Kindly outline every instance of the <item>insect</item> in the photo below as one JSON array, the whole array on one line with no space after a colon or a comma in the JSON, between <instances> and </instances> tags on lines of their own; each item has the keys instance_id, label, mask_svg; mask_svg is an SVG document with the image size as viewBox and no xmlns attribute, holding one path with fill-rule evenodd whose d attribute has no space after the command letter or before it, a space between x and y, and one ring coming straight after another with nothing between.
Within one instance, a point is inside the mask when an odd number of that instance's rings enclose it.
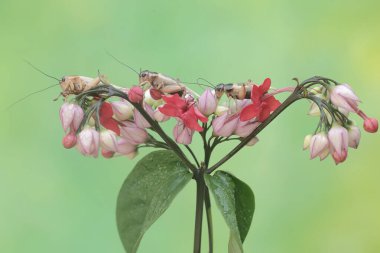
<instances>
[{"instance_id":1,"label":"insect","mask_svg":"<svg viewBox=\"0 0 380 253\"><path fill-rule=\"evenodd\" d=\"M232 83L224 84L222 83L215 86L215 93L217 98L220 99L224 93L229 97L235 99L241 100L246 99L250 99L251 97L251 91L254 84L251 80L246 81L248 82L240 83Z\"/></svg>"},{"instance_id":2,"label":"insect","mask_svg":"<svg viewBox=\"0 0 380 253\"><path fill-rule=\"evenodd\" d=\"M101 83L101 77L92 78L83 76L65 76L59 81L59 85L61 86L62 92L59 94L61 95L65 98L70 95L78 95L81 93L97 86Z\"/></svg>"},{"instance_id":3,"label":"insect","mask_svg":"<svg viewBox=\"0 0 380 253\"><path fill-rule=\"evenodd\" d=\"M77 95L81 93L97 86L98 85L103 83L104 77L99 75L98 77L94 78L87 77L83 76L64 76L63 78L59 79L53 76L47 74L30 63L31 62L26 61L30 66L39 72L46 76L50 78L58 81L58 83L47 87L43 89L33 92L27 95L16 101L7 107L7 110L31 96L49 89L55 87L59 85L62 90L57 98L54 99L54 101L58 100L59 96L63 96L66 100L69 95Z\"/></svg>"},{"instance_id":4,"label":"insect","mask_svg":"<svg viewBox=\"0 0 380 253\"><path fill-rule=\"evenodd\" d=\"M173 94L177 93L181 96L185 94L186 94L187 87L177 79L172 78L163 74L146 70L145 70L139 73L139 85L143 87L146 85L150 86L154 89L164 94Z\"/></svg>"},{"instance_id":5,"label":"insect","mask_svg":"<svg viewBox=\"0 0 380 253\"><path fill-rule=\"evenodd\" d=\"M221 83L215 86L204 78L198 78L197 81L201 80L205 81L213 88L215 92L215 95L219 100L225 93L228 98L239 99L237 100L250 99L251 97L251 91L254 84L250 79L247 81L243 83Z\"/></svg>"},{"instance_id":6,"label":"insect","mask_svg":"<svg viewBox=\"0 0 380 253\"><path fill-rule=\"evenodd\" d=\"M111 54L107 52L111 57L124 66L128 68L134 72L139 76L139 85L147 89L151 87L150 92L153 98L158 99L160 98L160 95L167 94L178 94L181 96L185 96L189 91L194 94L198 96L198 94L191 90L186 86L184 81L183 83L178 79L176 79L160 73L147 70L141 71L139 72L134 69L117 58ZM199 84L197 83L186 83L187 84Z\"/></svg>"}]
</instances>

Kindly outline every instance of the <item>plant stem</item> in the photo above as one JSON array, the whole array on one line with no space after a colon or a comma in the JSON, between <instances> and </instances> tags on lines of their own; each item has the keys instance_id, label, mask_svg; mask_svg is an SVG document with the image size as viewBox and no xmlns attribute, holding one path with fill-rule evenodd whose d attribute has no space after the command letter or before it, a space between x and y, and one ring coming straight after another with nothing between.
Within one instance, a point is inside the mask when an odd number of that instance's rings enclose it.
<instances>
[{"instance_id":1,"label":"plant stem","mask_svg":"<svg viewBox=\"0 0 380 253\"><path fill-rule=\"evenodd\" d=\"M283 111L294 102L302 98L302 96L298 94L300 87L301 86L297 86L294 92L264 121L249 135L244 139L232 150L224 157L218 162L207 170L208 175L209 174L211 173L222 165L226 162L239 151L253 138L259 133L270 123Z\"/></svg>"},{"instance_id":2,"label":"plant stem","mask_svg":"<svg viewBox=\"0 0 380 253\"><path fill-rule=\"evenodd\" d=\"M195 222L194 243L194 253L200 253L201 251L202 226L203 215L203 211L205 192L206 187L204 179L204 169L201 167L198 174L195 179L196 181L197 186L196 197L196 209Z\"/></svg>"},{"instance_id":3,"label":"plant stem","mask_svg":"<svg viewBox=\"0 0 380 253\"><path fill-rule=\"evenodd\" d=\"M110 86L105 86L108 88L109 96L117 96L122 98L130 102L149 123L154 130L178 156L193 173L194 175L197 174L197 169L188 159L176 142L171 139L163 130L156 121L152 119L148 113L145 110L142 105L138 103L134 103L130 101L128 95L121 91L109 85Z\"/></svg>"},{"instance_id":4,"label":"plant stem","mask_svg":"<svg viewBox=\"0 0 380 253\"><path fill-rule=\"evenodd\" d=\"M205 204L206 214L208 229L209 247L209 253L213 253L213 227L212 218L211 207L210 196L208 188L206 186L205 193Z\"/></svg>"}]
</instances>

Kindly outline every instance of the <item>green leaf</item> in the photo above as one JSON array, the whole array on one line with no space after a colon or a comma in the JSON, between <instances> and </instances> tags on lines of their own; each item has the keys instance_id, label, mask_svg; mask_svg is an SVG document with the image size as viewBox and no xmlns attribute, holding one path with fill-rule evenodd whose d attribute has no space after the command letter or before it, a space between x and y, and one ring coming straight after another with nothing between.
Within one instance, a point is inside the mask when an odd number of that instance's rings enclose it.
<instances>
[{"instance_id":1,"label":"green leaf","mask_svg":"<svg viewBox=\"0 0 380 253\"><path fill-rule=\"evenodd\" d=\"M119 234L125 249L127 253L135 253L145 232L166 210L169 206L174 198L192 178L192 175L185 166L173 152L165 150L166 151L156 151L149 154L140 160L129 175L122 186L118 197L116 215Z\"/></svg>"},{"instance_id":2,"label":"green leaf","mask_svg":"<svg viewBox=\"0 0 380 253\"><path fill-rule=\"evenodd\" d=\"M249 186L234 176L224 171L217 171L213 176L209 175L205 175L205 180L206 184L212 193L216 201L218 208L221 212L230 230L229 253L242 253L243 249L242 245L248 233L252 220L255 206L253 193Z\"/></svg>"}]
</instances>

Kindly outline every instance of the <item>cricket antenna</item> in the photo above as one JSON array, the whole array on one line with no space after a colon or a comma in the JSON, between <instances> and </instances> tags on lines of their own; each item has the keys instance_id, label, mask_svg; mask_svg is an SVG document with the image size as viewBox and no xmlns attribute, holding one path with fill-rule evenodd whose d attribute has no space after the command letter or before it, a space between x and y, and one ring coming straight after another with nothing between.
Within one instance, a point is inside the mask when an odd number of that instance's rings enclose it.
<instances>
[{"instance_id":1,"label":"cricket antenna","mask_svg":"<svg viewBox=\"0 0 380 253\"><path fill-rule=\"evenodd\" d=\"M34 69L44 75L50 78L57 80L59 83L61 80L53 76L49 75L41 70L35 66L30 62L28 60L24 59L24 61L28 64Z\"/></svg>"},{"instance_id":2,"label":"cricket antenna","mask_svg":"<svg viewBox=\"0 0 380 253\"><path fill-rule=\"evenodd\" d=\"M196 83L192 82L185 82L181 81L181 83L185 84L189 84L201 86L212 88L215 88L209 85L204 84L197 82Z\"/></svg>"},{"instance_id":3,"label":"cricket antenna","mask_svg":"<svg viewBox=\"0 0 380 253\"><path fill-rule=\"evenodd\" d=\"M200 79L201 80L207 82L210 86L207 87L215 88L215 85L214 85L210 82L207 80L203 78L198 78L197 80L198 84ZM207 86L206 84L205 86Z\"/></svg>"},{"instance_id":4,"label":"cricket antenna","mask_svg":"<svg viewBox=\"0 0 380 253\"><path fill-rule=\"evenodd\" d=\"M16 101L7 107L6 110L9 110L10 109L17 104L23 101L29 97L38 93L40 93L56 86L60 84L55 84L53 85L52 85L43 89L33 92Z\"/></svg>"},{"instance_id":5,"label":"cricket antenna","mask_svg":"<svg viewBox=\"0 0 380 253\"><path fill-rule=\"evenodd\" d=\"M107 54L122 65L128 68L133 71L138 75L139 75L141 74L134 69L117 58L108 51L106 51Z\"/></svg>"}]
</instances>

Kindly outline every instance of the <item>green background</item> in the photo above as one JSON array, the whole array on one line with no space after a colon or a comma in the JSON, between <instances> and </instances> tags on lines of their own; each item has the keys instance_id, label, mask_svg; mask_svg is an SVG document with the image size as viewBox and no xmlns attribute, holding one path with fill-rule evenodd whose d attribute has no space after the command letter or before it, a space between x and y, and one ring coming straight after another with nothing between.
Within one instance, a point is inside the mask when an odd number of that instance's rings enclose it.
<instances>
[{"instance_id":1,"label":"green background","mask_svg":"<svg viewBox=\"0 0 380 253\"><path fill-rule=\"evenodd\" d=\"M250 78L259 82L269 75L273 81L273 86L278 87L294 84L291 78L305 79L315 74L328 76L352 85L363 102L361 108L370 115L379 118L380 66L380 1L228 1L224 0L204 1L73 1L29 1L1 0L0 5L0 75L1 79L0 174L0 253L43 252L123 252L115 224L115 206L119 187L137 160L119 158L111 160L84 158L74 150L65 150L60 143L63 135L58 115L61 102L51 102L59 92L58 87L32 97L9 110L2 110L23 95L56 83L35 71L22 60L27 59L54 76L79 74L94 77L99 69L115 83L126 85L136 84L138 77L105 54L106 49L134 67L159 71L189 82L203 76L213 82L244 81ZM256 210L252 227L245 244L246 252L274 253L281 252L321 252L368 253L380 251L380 204L379 135L363 134L359 150L350 150L347 162L336 167L331 159L322 162L309 160L309 154L301 149L304 136L314 131L317 120L306 115L309 104L304 101L295 104L260 134L260 141L254 148L246 148L222 167L251 185L256 195ZM178 196L169 210L148 232L144 238L139 252L192 252L195 197L195 186L192 181ZM214 210L216 252L227 252L228 230L220 215ZM232 148L232 143L218 149L216 159ZM362 124L360 118L353 116L358 124Z\"/></svg>"}]
</instances>

